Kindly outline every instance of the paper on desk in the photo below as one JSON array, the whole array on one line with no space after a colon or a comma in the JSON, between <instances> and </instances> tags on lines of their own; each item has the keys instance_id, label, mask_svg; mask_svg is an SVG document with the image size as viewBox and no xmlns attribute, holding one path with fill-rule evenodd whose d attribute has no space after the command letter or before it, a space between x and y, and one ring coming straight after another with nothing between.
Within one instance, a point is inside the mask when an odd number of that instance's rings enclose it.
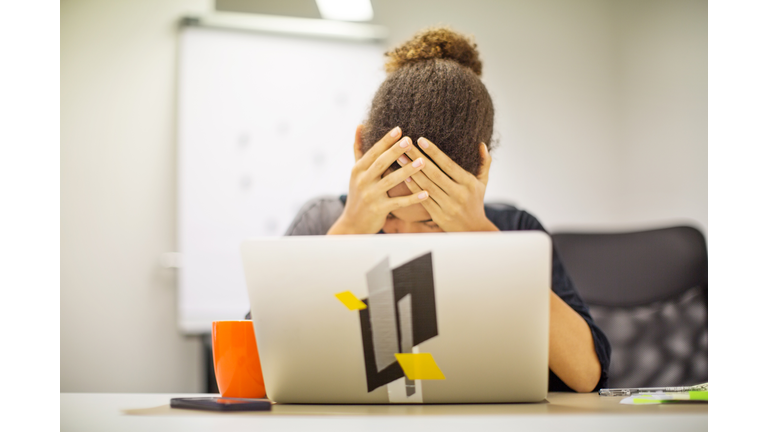
<instances>
[{"instance_id":1,"label":"paper on desk","mask_svg":"<svg viewBox=\"0 0 768 432\"><path fill-rule=\"evenodd\" d=\"M621 400L621 404L637 405L644 404L658 404L688 402L708 402L708 391L688 391L690 392L672 393L644 394L628 397Z\"/></svg>"}]
</instances>

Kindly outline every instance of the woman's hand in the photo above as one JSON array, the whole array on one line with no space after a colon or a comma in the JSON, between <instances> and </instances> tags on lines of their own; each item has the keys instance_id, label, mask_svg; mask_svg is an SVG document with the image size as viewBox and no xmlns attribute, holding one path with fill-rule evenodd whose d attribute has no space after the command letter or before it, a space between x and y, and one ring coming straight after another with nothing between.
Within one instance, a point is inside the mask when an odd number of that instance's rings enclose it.
<instances>
[{"instance_id":1,"label":"woman's hand","mask_svg":"<svg viewBox=\"0 0 768 432\"><path fill-rule=\"evenodd\" d=\"M420 150L414 146L398 159L398 163L402 166L409 164L412 160L421 159L425 161L424 169L405 179L408 188L412 193L428 192L429 198L421 203L431 215L434 222L443 230L449 232L484 231L498 231L497 227L487 219L484 209L484 199L491 159L485 144L481 143L479 147L482 163L477 177L466 171L438 149L435 144L423 137L418 140L419 147L433 160L426 159Z\"/></svg>"},{"instance_id":2,"label":"woman's hand","mask_svg":"<svg viewBox=\"0 0 768 432\"><path fill-rule=\"evenodd\" d=\"M400 138L401 130L398 126L392 130L363 155L362 148L362 124L356 130L354 149L356 162L352 170L349 187L349 192L344 210L340 217L328 231L328 235L341 234L374 234L380 231L384 225L388 214L394 210L427 200L429 193L419 190L411 195L393 198L388 196L387 191L420 171L425 165L426 158L416 157L412 163L383 177L388 168L406 152L414 148L409 137Z\"/></svg>"}]
</instances>

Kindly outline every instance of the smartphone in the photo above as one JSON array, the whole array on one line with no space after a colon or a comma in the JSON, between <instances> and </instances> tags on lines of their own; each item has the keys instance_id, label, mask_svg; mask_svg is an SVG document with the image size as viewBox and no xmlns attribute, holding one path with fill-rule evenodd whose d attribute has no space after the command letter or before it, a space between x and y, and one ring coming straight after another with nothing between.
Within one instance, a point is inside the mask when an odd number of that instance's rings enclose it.
<instances>
[{"instance_id":1,"label":"smartphone","mask_svg":"<svg viewBox=\"0 0 768 432\"><path fill-rule=\"evenodd\" d=\"M225 397L204 397L200 398L171 398L170 408L222 411L270 411L272 403L267 399L223 398Z\"/></svg>"}]
</instances>

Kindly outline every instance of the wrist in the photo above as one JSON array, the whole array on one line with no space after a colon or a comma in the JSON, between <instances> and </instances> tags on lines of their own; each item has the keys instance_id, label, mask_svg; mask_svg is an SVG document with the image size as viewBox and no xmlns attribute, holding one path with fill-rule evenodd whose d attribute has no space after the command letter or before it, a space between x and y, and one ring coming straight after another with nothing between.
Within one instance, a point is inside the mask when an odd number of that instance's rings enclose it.
<instances>
[{"instance_id":1,"label":"wrist","mask_svg":"<svg viewBox=\"0 0 768 432\"><path fill-rule=\"evenodd\" d=\"M327 235L339 235L362 234L367 234L367 232L361 231L358 225L353 222L355 218L350 218L344 211L342 214L332 226L327 233Z\"/></svg>"},{"instance_id":2,"label":"wrist","mask_svg":"<svg viewBox=\"0 0 768 432\"><path fill-rule=\"evenodd\" d=\"M486 217L484 217L482 222L477 228L475 231L500 231L498 227L497 227Z\"/></svg>"},{"instance_id":3,"label":"wrist","mask_svg":"<svg viewBox=\"0 0 768 432\"><path fill-rule=\"evenodd\" d=\"M331 227L328 231L326 235L338 235L353 234L350 229L343 214L342 214Z\"/></svg>"}]
</instances>

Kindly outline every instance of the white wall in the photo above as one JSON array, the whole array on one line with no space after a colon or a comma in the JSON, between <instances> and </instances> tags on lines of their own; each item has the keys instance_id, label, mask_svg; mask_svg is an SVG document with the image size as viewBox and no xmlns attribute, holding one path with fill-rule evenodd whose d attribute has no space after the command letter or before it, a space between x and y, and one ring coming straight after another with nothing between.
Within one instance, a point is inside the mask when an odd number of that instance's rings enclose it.
<instances>
[{"instance_id":1,"label":"white wall","mask_svg":"<svg viewBox=\"0 0 768 432\"><path fill-rule=\"evenodd\" d=\"M708 233L708 143L707 2L695 0L647 0L636 2L617 2L615 23L620 43L617 59L618 63L620 128L618 144L621 150L621 171L620 219L631 225L661 224L676 221L690 223Z\"/></svg>"},{"instance_id":2,"label":"white wall","mask_svg":"<svg viewBox=\"0 0 768 432\"><path fill-rule=\"evenodd\" d=\"M644 227L681 219L707 229L707 1L517 0L498 1L374 0L375 22L390 27L390 45L401 42L425 26L442 23L475 35L485 66L484 78L496 104L499 148L495 155L487 198L508 200L534 213L549 229L589 227ZM159 268L158 257L176 246L175 87L176 21L184 12L208 10L209 0L134 0L117 2L66 0L61 6L61 391L159 392L198 391L202 390L202 349L198 340L182 338L176 331L174 273ZM349 146L349 136L339 137L340 146Z\"/></svg>"},{"instance_id":3,"label":"white wall","mask_svg":"<svg viewBox=\"0 0 768 432\"><path fill-rule=\"evenodd\" d=\"M184 11L205 10L209 2L202 0L157 1L151 0L111 2L99 1L64 1L61 10L61 392L147 392L200 391L203 386L201 341L182 337L176 332L175 275L158 267L160 253L174 250L176 227L175 202L175 61L176 53L175 22Z\"/></svg>"}]
</instances>

